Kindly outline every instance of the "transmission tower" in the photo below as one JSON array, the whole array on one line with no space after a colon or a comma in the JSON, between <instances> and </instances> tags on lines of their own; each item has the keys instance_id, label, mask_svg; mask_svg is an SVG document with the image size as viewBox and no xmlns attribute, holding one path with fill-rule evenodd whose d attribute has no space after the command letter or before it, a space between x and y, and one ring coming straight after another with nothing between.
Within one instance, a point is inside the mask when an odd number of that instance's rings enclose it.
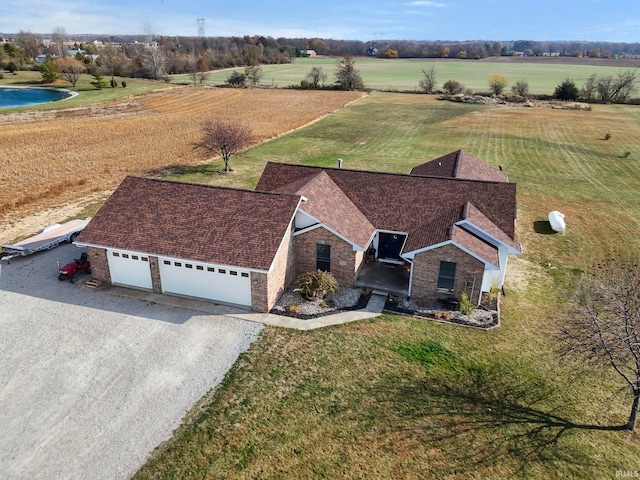
<instances>
[{"instance_id":1,"label":"transmission tower","mask_svg":"<svg viewBox=\"0 0 640 480\"><path fill-rule=\"evenodd\" d=\"M205 19L203 18L198 18L197 20L198 32L198 36L201 37L205 37Z\"/></svg>"}]
</instances>

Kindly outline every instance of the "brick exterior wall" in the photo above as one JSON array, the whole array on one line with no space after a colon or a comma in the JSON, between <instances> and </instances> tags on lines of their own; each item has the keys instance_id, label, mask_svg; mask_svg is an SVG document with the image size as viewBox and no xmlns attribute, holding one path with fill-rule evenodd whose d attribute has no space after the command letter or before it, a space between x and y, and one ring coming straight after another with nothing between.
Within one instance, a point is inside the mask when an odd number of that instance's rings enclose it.
<instances>
[{"instance_id":1,"label":"brick exterior wall","mask_svg":"<svg viewBox=\"0 0 640 480\"><path fill-rule=\"evenodd\" d=\"M325 229L320 227L295 237L295 266L296 276L316 269L316 244L326 244L331 245L330 270L340 285L347 286L353 285L356 279L356 273L361 266L364 256L364 252L355 252L350 244Z\"/></svg>"},{"instance_id":2,"label":"brick exterior wall","mask_svg":"<svg viewBox=\"0 0 640 480\"><path fill-rule=\"evenodd\" d=\"M475 286L472 297L470 291L467 292L472 303L477 304L479 300L484 270L484 264L455 246L451 245L446 245L439 248L420 253L415 256L413 271L411 296L420 304L426 304L432 301L454 297L460 299L460 295L465 289L466 281L473 282L475 276ZM437 290L437 282L441 260L456 263L456 269L453 292L441 292Z\"/></svg>"},{"instance_id":3,"label":"brick exterior wall","mask_svg":"<svg viewBox=\"0 0 640 480\"><path fill-rule=\"evenodd\" d=\"M158 257L153 256L149 256L149 264L151 272L152 288L155 293L162 293L162 288L161 281L159 264Z\"/></svg>"},{"instance_id":4,"label":"brick exterior wall","mask_svg":"<svg viewBox=\"0 0 640 480\"><path fill-rule=\"evenodd\" d=\"M92 276L95 279L107 284L111 284L111 279L106 249L88 246L87 249L89 260L91 264Z\"/></svg>"},{"instance_id":5,"label":"brick exterior wall","mask_svg":"<svg viewBox=\"0 0 640 480\"><path fill-rule=\"evenodd\" d=\"M268 278L267 274L261 273L251 272L251 296L252 310L259 312L267 312L270 310L268 298Z\"/></svg>"},{"instance_id":6,"label":"brick exterior wall","mask_svg":"<svg viewBox=\"0 0 640 480\"><path fill-rule=\"evenodd\" d=\"M251 272L251 294L252 310L260 312L267 312L271 310L284 290L295 280L294 240L291 228L289 228L283 240L281 248L276 256L274 263L273 268L269 274L257 273Z\"/></svg>"}]
</instances>

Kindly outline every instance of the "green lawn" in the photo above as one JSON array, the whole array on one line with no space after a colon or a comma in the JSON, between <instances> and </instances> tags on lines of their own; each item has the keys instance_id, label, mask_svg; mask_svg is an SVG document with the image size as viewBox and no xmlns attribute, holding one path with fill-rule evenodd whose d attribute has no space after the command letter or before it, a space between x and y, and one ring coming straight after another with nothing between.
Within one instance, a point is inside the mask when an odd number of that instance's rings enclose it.
<instances>
[{"instance_id":1,"label":"green lawn","mask_svg":"<svg viewBox=\"0 0 640 480\"><path fill-rule=\"evenodd\" d=\"M427 96L376 93L318 122L231 159L237 175L215 176L216 163L182 171L173 178L247 187L254 186L266 160L335 166L337 157L344 157L346 168L407 172L410 167L462 147L497 168L499 164L518 186L518 239L524 243L524 256L510 260L502 308L502 327L485 332L389 315L362 322L310 332L266 328L258 341L242 356L221 385L195 408L171 441L162 446L135 478L226 478L230 479L335 478L615 478L617 470L640 471L639 437L617 429L626 422L630 403L627 395L612 396L618 385L615 374L577 371L570 365L558 364L553 337L555 326L567 313L569 288L579 271L616 248L640 249L640 117L637 106L597 106L590 112L475 106L436 101ZM555 207L567 214L567 233L553 236L538 226Z\"/></svg>"},{"instance_id":2,"label":"green lawn","mask_svg":"<svg viewBox=\"0 0 640 480\"><path fill-rule=\"evenodd\" d=\"M81 76L75 88L65 80L58 80L54 85L42 84L41 72L21 71L14 75L4 72L4 79L0 79L0 86L29 86L66 88L79 93L76 97L60 102L51 102L46 104L0 110L0 113L9 113L26 109L33 110L48 110L62 108L68 108L111 101L159 89L172 87L169 83L140 79L135 79L115 77L119 87L111 88L97 89L90 83L94 80L93 76L85 74ZM121 82L126 81L126 88L122 88Z\"/></svg>"},{"instance_id":3,"label":"green lawn","mask_svg":"<svg viewBox=\"0 0 640 480\"><path fill-rule=\"evenodd\" d=\"M587 77L594 73L601 75L615 75L623 69L616 67L582 65L500 62L466 60L400 59L377 59L358 57L356 61L356 68L360 70L366 87L381 90L418 91L423 67L434 64L439 87L448 80L456 80L475 91L488 91L487 81L491 75L498 74L509 78L509 86L519 80L525 80L530 84L530 93L551 95L556 87L567 77L572 78L578 85L582 85ZM317 58L297 58L293 64L262 66L264 74L261 84L280 86L300 85L300 82L314 66L320 66L327 75L327 86L335 81L335 68L337 59L327 57ZM233 70L243 71L242 67L213 71L208 74L206 83L214 85L224 84ZM171 82L188 83L192 81L188 75L174 75Z\"/></svg>"}]
</instances>

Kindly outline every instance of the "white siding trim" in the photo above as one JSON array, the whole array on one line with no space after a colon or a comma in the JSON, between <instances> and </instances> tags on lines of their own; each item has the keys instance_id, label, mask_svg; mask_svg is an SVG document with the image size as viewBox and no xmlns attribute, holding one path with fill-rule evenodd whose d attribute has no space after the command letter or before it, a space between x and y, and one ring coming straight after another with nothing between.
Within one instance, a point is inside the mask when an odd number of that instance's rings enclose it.
<instances>
[{"instance_id":1,"label":"white siding trim","mask_svg":"<svg viewBox=\"0 0 640 480\"><path fill-rule=\"evenodd\" d=\"M500 270L500 266L492 264L454 241L450 240L444 242L410 252L401 257L408 259L414 259L416 254L431 250L447 245L452 245L456 247L484 264L486 270Z\"/></svg>"},{"instance_id":2,"label":"white siding trim","mask_svg":"<svg viewBox=\"0 0 640 480\"><path fill-rule=\"evenodd\" d=\"M510 254L521 254L522 252L516 249L512 246L504 242L476 225L472 222L468 220L462 220L456 223L457 226L468 227L466 230L475 235L476 235L491 244L499 248L504 247L508 249Z\"/></svg>"}]
</instances>

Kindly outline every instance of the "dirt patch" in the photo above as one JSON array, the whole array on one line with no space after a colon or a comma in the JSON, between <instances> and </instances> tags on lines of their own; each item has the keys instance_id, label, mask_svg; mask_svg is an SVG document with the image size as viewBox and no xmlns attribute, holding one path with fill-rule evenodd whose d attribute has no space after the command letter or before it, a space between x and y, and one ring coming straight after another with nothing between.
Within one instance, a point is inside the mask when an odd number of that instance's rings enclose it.
<instances>
[{"instance_id":1,"label":"dirt patch","mask_svg":"<svg viewBox=\"0 0 640 480\"><path fill-rule=\"evenodd\" d=\"M517 256L511 256L508 263L505 284L511 289L519 291L525 291L529 285L531 283L542 279L545 275L544 271L542 267Z\"/></svg>"},{"instance_id":2,"label":"dirt patch","mask_svg":"<svg viewBox=\"0 0 640 480\"><path fill-rule=\"evenodd\" d=\"M102 193L89 196L75 202L62 205L60 207L47 209L41 211L27 216L6 216L0 220L0 244L11 243L32 235L36 233L45 226L62 222L70 218L76 217L85 209L86 205L105 197L110 192L102 192Z\"/></svg>"}]
</instances>

